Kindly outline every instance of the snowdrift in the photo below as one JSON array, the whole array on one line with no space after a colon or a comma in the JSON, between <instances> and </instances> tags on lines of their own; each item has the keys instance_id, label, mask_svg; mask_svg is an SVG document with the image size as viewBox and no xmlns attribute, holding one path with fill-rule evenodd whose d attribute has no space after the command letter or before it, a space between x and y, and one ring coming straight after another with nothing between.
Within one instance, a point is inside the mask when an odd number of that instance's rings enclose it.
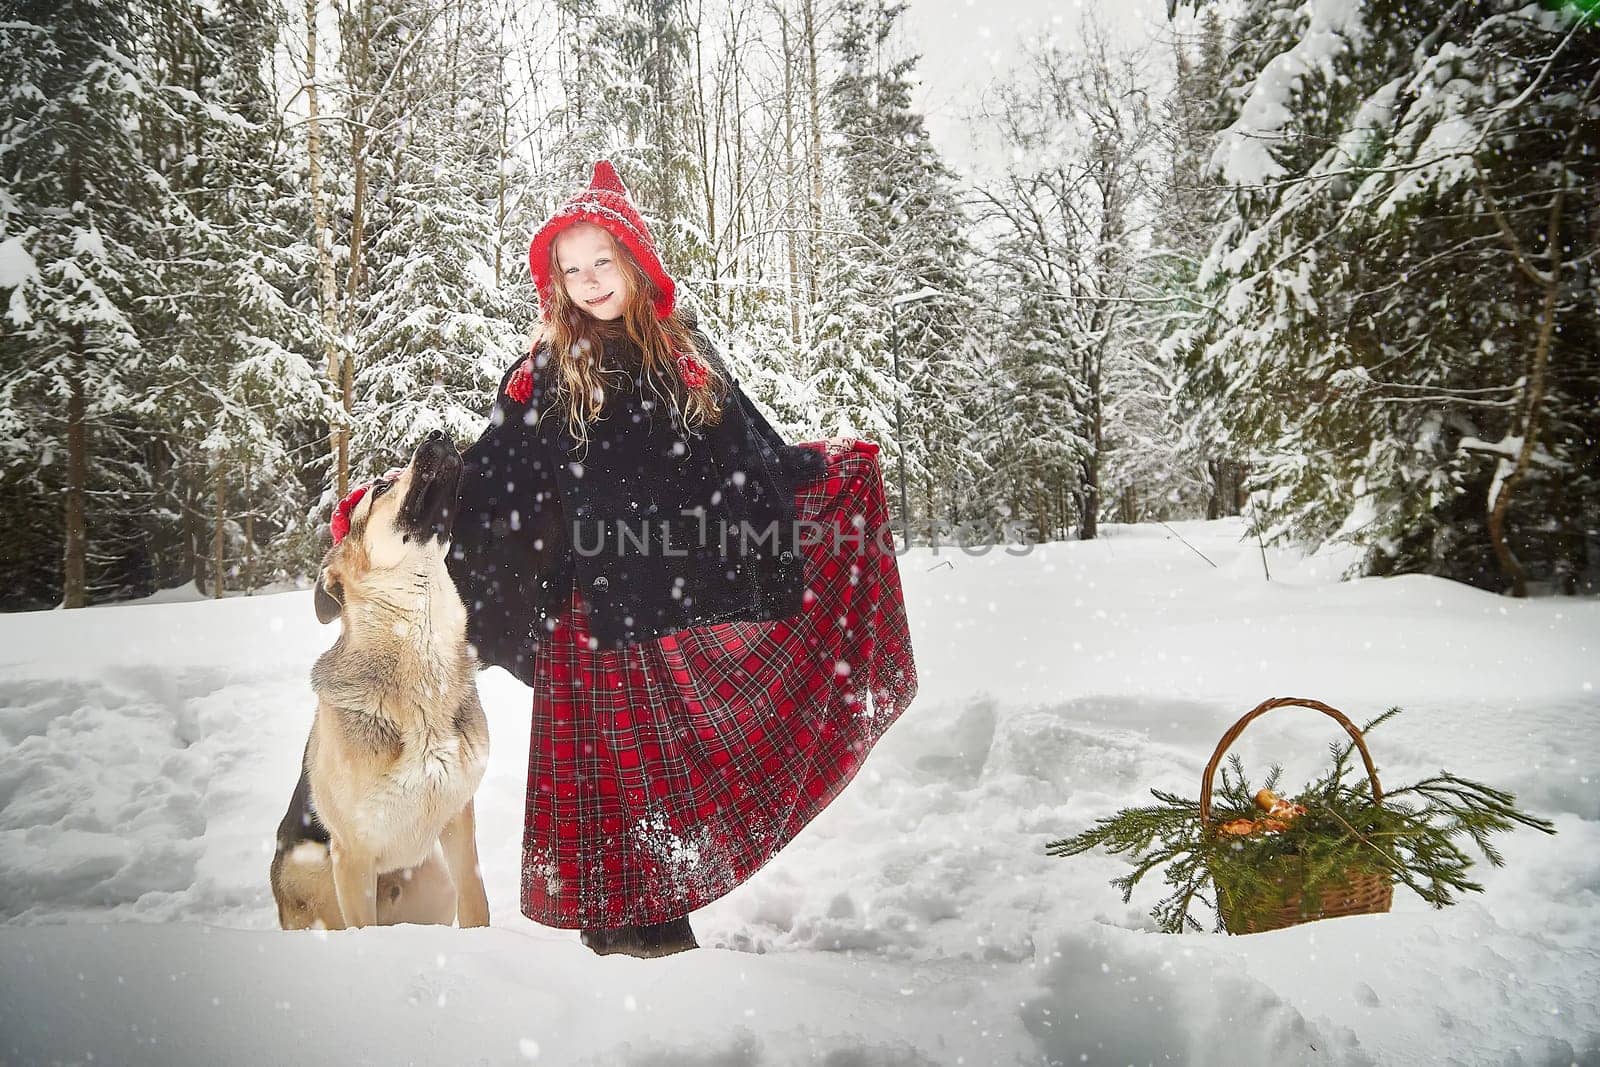
<instances>
[{"instance_id":1,"label":"snowdrift","mask_svg":"<svg viewBox=\"0 0 1600 1067\"><path fill-rule=\"evenodd\" d=\"M1427 577L1338 582L1343 559L1271 554L1272 582L1236 522L1178 524L1215 567L1158 527L1108 527L1102 541L983 552L920 548L901 557L922 691L843 795L757 876L693 918L703 950L657 960L592 956L573 933L530 924L515 906L530 692L498 669L479 675L494 751L478 800L480 844L494 925L476 932L407 927L290 935L277 930L267 879L274 830L287 802L311 713L309 665L335 634L315 624L309 592L0 616L0 1062L309 1063L881 1064L966 1063L1600 1063L1600 697L1595 692L1600 603L1590 600L1510 601ZM1522 831L1502 839L1508 866L1475 868L1488 891L1437 912L1399 890L1392 915L1349 917L1251 937L1157 935L1147 913L1160 885L1124 904L1106 881L1124 868L1116 857L1047 858L1042 846L1163 787L1193 796L1215 739L1243 710L1272 695L1315 696L1364 721L1395 703L1407 710L1370 739L1383 778L1398 784L1442 768L1516 791L1522 807L1556 820L1557 837ZM1321 716L1283 712L1261 719L1235 748L1252 768L1280 761L1295 785L1319 767L1334 736Z\"/></svg>"}]
</instances>

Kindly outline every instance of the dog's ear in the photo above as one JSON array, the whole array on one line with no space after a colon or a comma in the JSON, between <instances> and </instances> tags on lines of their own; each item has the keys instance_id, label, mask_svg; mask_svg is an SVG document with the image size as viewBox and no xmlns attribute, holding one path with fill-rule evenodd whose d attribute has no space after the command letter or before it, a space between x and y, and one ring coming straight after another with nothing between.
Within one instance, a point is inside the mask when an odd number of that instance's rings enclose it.
<instances>
[{"instance_id":1,"label":"dog's ear","mask_svg":"<svg viewBox=\"0 0 1600 1067\"><path fill-rule=\"evenodd\" d=\"M343 591L342 584L336 576L330 578L328 571L324 569L319 575L314 592L314 605L317 618L320 623L326 624L338 618L342 611L342 603Z\"/></svg>"}]
</instances>

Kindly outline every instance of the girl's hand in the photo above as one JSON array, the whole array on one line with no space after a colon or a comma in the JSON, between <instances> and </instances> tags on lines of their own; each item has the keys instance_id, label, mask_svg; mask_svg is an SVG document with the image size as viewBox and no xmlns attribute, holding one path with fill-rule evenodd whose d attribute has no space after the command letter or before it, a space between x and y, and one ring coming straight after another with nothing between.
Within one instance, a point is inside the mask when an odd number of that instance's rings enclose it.
<instances>
[{"instance_id":1,"label":"girl's hand","mask_svg":"<svg viewBox=\"0 0 1600 1067\"><path fill-rule=\"evenodd\" d=\"M857 441L855 437L838 436L825 439L829 455L835 455L853 450Z\"/></svg>"}]
</instances>

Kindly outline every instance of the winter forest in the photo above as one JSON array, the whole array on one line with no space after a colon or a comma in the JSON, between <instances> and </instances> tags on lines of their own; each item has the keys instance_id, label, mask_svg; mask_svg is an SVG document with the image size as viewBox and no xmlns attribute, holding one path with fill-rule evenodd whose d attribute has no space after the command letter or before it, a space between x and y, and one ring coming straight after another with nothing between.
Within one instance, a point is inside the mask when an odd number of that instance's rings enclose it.
<instances>
[{"instance_id":1,"label":"winter forest","mask_svg":"<svg viewBox=\"0 0 1600 1067\"><path fill-rule=\"evenodd\" d=\"M961 176L935 147L912 101L920 67L902 32L908 5L877 0L609 0L523 4L498 0L10 0L0 24L0 494L3 606L12 610L128 599L192 582L208 595L297 581L316 567L332 502L437 427L464 445L477 436L501 372L524 351L538 312L526 259L527 236L601 156L613 159L649 219L682 295L788 440L849 433L879 442L896 525L916 544L1094 539L1098 524L1237 516L1260 545L1349 543L1360 574L1432 573L1512 595L1592 590L1600 553L1600 34L1588 5L1459 0L1246 0L1171 5L1163 32L1133 44L1107 32L1091 6L1073 11L1061 40L1037 41L967 116L997 147L981 181Z\"/></svg>"}]
</instances>

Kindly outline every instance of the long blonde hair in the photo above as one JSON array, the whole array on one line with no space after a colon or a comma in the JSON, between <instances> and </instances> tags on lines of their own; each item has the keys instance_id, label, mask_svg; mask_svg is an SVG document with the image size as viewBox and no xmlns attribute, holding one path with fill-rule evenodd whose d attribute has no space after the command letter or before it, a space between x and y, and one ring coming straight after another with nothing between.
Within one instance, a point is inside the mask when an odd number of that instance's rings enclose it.
<instances>
[{"instance_id":1,"label":"long blonde hair","mask_svg":"<svg viewBox=\"0 0 1600 1067\"><path fill-rule=\"evenodd\" d=\"M641 368L646 385L674 411L680 423L689 431L720 424L723 405L732 389L721 367L697 347L687 322L676 308L665 318L657 318L652 302L660 291L625 246L604 230L619 268L629 277L629 293L620 319L602 323L574 304L566 291L553 243L550 250L551 303L549 321L537 323L528 348L533 352L541 342L547 345L551 358L539 372L553 385L546 395L563 408L569 432L588 451L588 424L599 421L606 394L606 374L623 368L601 366L605 338L622 336L631 341L641 356ZM705 382L694 388L685 383L677 362L677 353L686 353L706 369Z\"/></svg>"}]
</instances>

